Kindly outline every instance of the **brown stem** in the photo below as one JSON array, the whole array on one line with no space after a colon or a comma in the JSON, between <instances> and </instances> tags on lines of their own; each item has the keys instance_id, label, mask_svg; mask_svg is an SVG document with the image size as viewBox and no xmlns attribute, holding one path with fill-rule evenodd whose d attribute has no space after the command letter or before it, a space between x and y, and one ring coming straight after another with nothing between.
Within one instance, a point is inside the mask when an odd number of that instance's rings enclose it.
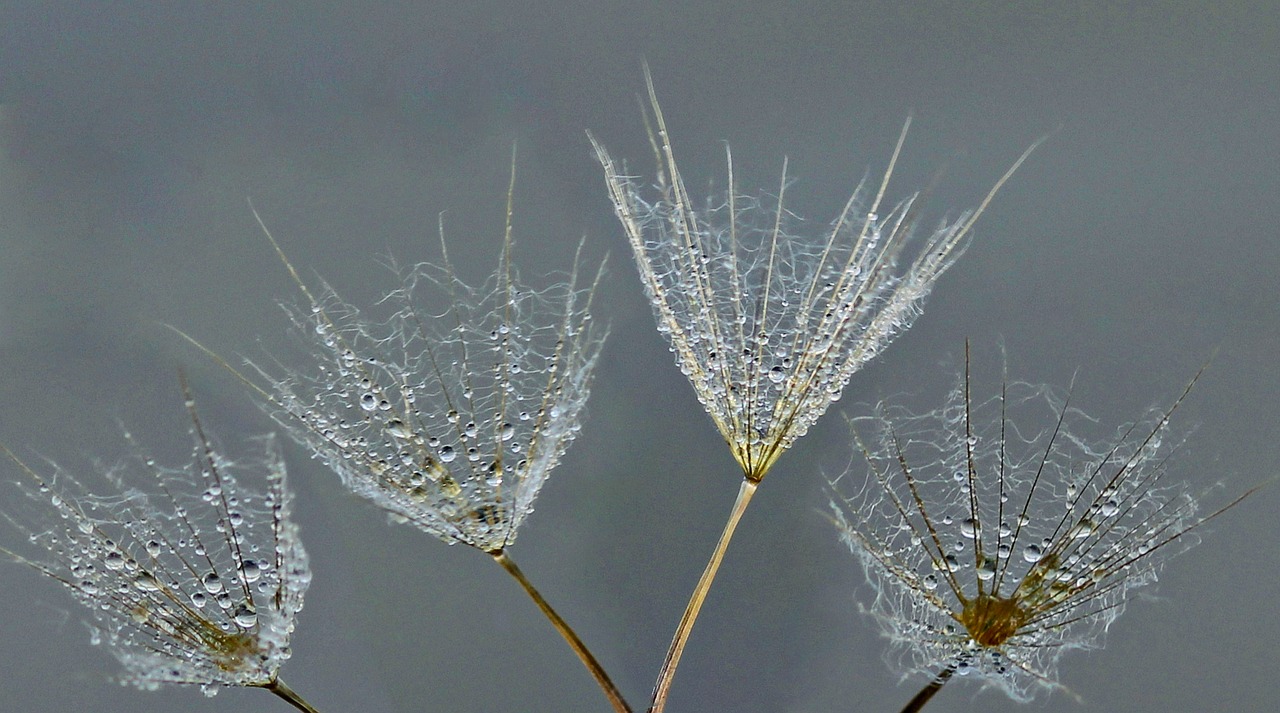
<instances>
[{"instance_id":1,"label":"brown stem","mask_svg":"<svg viewBox=\"0 0 1280 713\"><path fill-rule=\"evenodd\" d=\"M661 713L664 708L672 680L688 638L713 581L735 529L757 488L758 483L749 479L744 479L738 495L717 545L704 571L693 592L676 631L656 682L649 713Z\"/></svg>"},{"instance_id":2,"label":"brown stem","mask_svg":"<svg viewBox=\"0 0 1280 713\"><path fill-rule=\"evenodd\" d=\"M566 641L594 678L609 700L616 713L632 713L630 708L603 668L575 632L549 604L527 578L505 551L489 552L493 559L518 581L525 591Z\"/></svg>"},{"instance_id":3,"label":"brown stem","mask_svg":"<svg viewBox=\"0 0 1280 713\"><path fill-rule=\"evenodd\" d=\"M273 680L269 683L261 687L281 698L300 711L307 713L320 713L316 709L290 688L282 681L277 678Z\"/></svg>"},{"instance_id":4,"label":"brown stem","mask_svg":"<svg viewBox=\"0 0 1280 713\"><path fill-rule=\"evenodd\" d=\"M954 671L954 666L949 666L940 673L914 697L910 700L906 706L902 709L901 713L916 713L922 709L926 704L942 687L949 679Z\"/></svg>"}]
</instances>

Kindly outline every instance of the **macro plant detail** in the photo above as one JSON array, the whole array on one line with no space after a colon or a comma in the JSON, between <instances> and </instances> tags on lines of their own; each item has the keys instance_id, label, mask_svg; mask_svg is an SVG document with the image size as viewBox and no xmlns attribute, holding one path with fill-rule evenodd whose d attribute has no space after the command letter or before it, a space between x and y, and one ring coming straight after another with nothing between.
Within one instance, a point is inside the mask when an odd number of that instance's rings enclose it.
<instances>
[{"instance_id":1,"label":"macro plant detail","mask_svg":"<svg viewBox=\"0 0 1280 713\"><path fill-rule=\"evenodd\" d=\"M539 491L579 431L594 368L606 331L592 322L589 308L604 266L583 289L576 262L566 282L540 291L522 285L511 263L510 204L506 236L496 272L481 287L468 286L455 275L442 235L442 267L426 263L395 269L399 285L379 302L392 313L382 321L372 321L326 286L317 297L299 280L307 302L299 308L286 307L304 354L277 371L254 367L268 384L259 391L275 421L339 475L345 486L400 519L446 542L461 543L495 554L512 544Z\"/></svg>"},{"instance_id":2,"label":"macro plant detail","mask_svg":"<svg viewBox=\"0 0 1280 713\"><path fill-rule=\"evenodd\" d=\"M781 455L838 400L851 377L912 323L936 280L960 257L973 225L1000 189L1038 144L1027 149L990 190L978 207L938 224L920 244L912 240L921 217L918 193L885 210L885 196L911 121L906 122L875 192L863 181L856 188L835 219L816 236L805 234L811 229L784 206L789 181L785 159L777 196L741 195L734 180L732 154L726 146L727 192L698 206L688 194L647 66L645 75L652 118L645 117L658 170L653 191L618 167L602 144L591 136L617 215L625 231L660 332L666 337L677 362L741 468L744 479L720 540L680 622L654 691L652 711L660 713L686 641L734 531L759 483Z\"/></svg>"},{"instance_id":3,"label":"macro plant detail","mask_svg":"<svg viewBox=\"0 0 1280 713\"><path fill-rule=\"evenodd\" d=\"M654 192L620 170L604 147L593 139L616 212L626 234L661 333L748 480L759 482L782 454L815 423L840 396L850 377L910 326L937 278L963 253L965 237L996 192L1031 151L1024 153L977 208L940 223L918 246L912 240L921 216L917 193L885 211L884 198L910 123L905 125L875 193L863 182L856 188L836 218L815 237L808 226L785 207L786 161L776 197L741 195L734 180L732 156L726 147L728 190L723 196L709 197L704 207L693 203L679 171L651 78L645 73L656 134L650 135L658 168Z\"/></svg>"},{"instance_id":4,"label":"macro plant detail","mask_svg":"<svg viewBox=\"0 0 1280 713\"><path fill-rule=\"evenodd\" d=\"M407 523L449 544L463 543L487 554L519 583L596 680L616 712L629 713L629 706L593 654L520 569L507 551L545 482L579 432L595 366L608 330L592 320L591 305L605 266L601 265L587 287L579 286L580 250L565 281L539 291L522 284L511 261L515 172L514 153L499 268L478 288L457 278L440 225L441 265L424 262L406 268L390 263L399 284L377 303L391 312L381 320L370 319L325 284L318 294L308 287L259 217L260 226L303 296L302 306L284 305L303 355L295 361L273 360L278 370L249 361L249 371L266 382L262 385L189 336L182 336L228 369L257 394L265 411L299 443L338 475L348 489L389 513L394 521Z\"/></svg>"},{"instance_id":5,"label":"macro plant detail","mask_svg":"<svg viewBox=\"0 0 1280 713\"><path fill-rule=\"evenodd\" d=\"M291 656L290 638L311 577L307 556L291 518L292 494L287 488L285 466L272 438L262 439L264 453L259 459L233 462L215 450L187 396L194 446L190 464L180 468L162 467L136 447L132 459L103 473L112 494L93 494L68 472L54 465L53 474L45 477L5 449L23 475L17 486L28 497L23 509L7 508L6 517L40 553L27 555L3 548L10 557L59 582L93 614L92 643L105 645L126 669L121 681L151 691L163 684L199 685L208 696L225 687L257 687L269 690L301 711L314 710L278 678L279 667ZM267 489L262 494L240 486L243 477L265 480ZM148 488L131 484L139 472L151 479Z\"/></svg>"},{"instance_id":6,"label":"macro plant detail","mask_svg":"<svg viewBox=\"0 0 1280 713\"><path fill-rule=\"evenodd\" d=\"M1003 379L995 397L974 398L966 343L964 375L941 409L918 414L887 403L850 423L859 464L831 483L831 517L875 590L867 612L889 642L889 659L904 677L923 673L931 679L901 711L918 712L953 678L977 680L1021 702L1066 687L1058 682L1058 661L1067 650L1096 648L1135 592L1155 582L1163 563L1198 542L1198 527L1246 498L1252 490L1206 515L1188 485L1165 480L1179 443L1168 424L1200 375L1168 406L1108 434L1070 403L1070 392ZM589 648L515 563L510 551L542 488L578 434L608 329L592 316L604 270L583 269L582 243L569 270L541 289L526 285L513 265L514 152L498 266L480 285L460 279L440 225L440 259L408 265L387 258L393 286L366 309L345 300L328 283L304 281L255 209L254 216L301 297L282 306L292 326L290 348L237 367L177 328L176 332L251 389L259 406L313 459L333 471L347 489L404 523L451 545L461 543L488 556L514 578L585 666L616 713L633 710ZM1024 151L973 209L923 230L920 194L891 205L885 200L911 121L903 126L880 182L861 182L831 222L814 230L784 202L791 184L785 159L776 195L741 193L727 148L727 190L695 205L678 167L647 67L649 139L658 165L652 187L620 169L601 143L589 135L659 329L744 476L725 526L681 616L649 697L648 713L664 711L679 662L734 533L764 476L839 398L851 378L915 320L935 282L964 252L976 221L1039 142ZM161 467L143 452L105 474L116 493L96 496L58 466L46 477L4 448L17 469L26 507L6 515L38 555L0 548L5 555L56 580L94 612L93 640L108 647L126 669L125 682L150 690L169 683L199 686L210 696L225 686L265 688L300 711L317 711L278 678L311 574L292 516L283 460L270 437L259 460L233 462L220 455L205 431L182 379L195 447L187 468ZM264 495L240 487L249 475L266 479ZM128 484L137 470L156 481L148 490Z\"/></svg>"},{"instance_id":7,"label":"macro plant detail","mask_svg":"<svg viewBox=\"0 0 1280 713\"><path fill-rule=\"evenodd\" d=\"M1249 494L1206 516L1184 482L1166 482L1167 468L1180 443L1168 423L1196 380L1171 405L1096 441L1089 435L1099 424L1069 404L1071 396L1047 387L1018 382L1004 383L996 396L975 401L966 357L965 375L942 409L919 415L882 402L873 414L850 420L856 447L871 473L863 485L851 487L857 467L834 482L831 508L843 540L859 558L876 595L867 611L891 644L890 662L905 676L922 673L935 678L903 711L919 710L952 676L977 679L1022 702L1061 685L1056 674L1059 659L1067 650L1099 648L1108 629L1138 589L1154 583L1165 561L1199 542L1193 530Z\"/></svg>"}]
</instances>

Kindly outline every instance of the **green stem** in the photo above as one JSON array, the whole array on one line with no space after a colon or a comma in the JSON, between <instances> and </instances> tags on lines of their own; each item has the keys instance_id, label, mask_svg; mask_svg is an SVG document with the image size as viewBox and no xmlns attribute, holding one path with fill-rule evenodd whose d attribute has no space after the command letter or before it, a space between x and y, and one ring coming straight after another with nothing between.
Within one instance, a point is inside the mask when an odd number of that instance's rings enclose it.
<instances>
[{"instance_id":1,"label":"green stem","mask_svg":"<svg viewBox=\"0 0 1280 713\"><path fill-rule=\"evenodd\" d=\"M914 697L908 703L902 710L901 713L918 713L926 704L942 687L949 679L954 671L954 666L949 666L940 673Z\"/></svg>"},{"instance_id":2,"label":"green stem","mask_svg":"<svg viewBox=\"0 0 1280 713\"><path fill-rule=\"evenodd\" d=\"M617 713L632 713L630 708L601 665L574 631L549 604L527 578L505 551L489 552L493 559L518 581L525 591L564 639L593 676Z\"/></svg>"},{"instance_id":3,"label":"green stem","mask_svg":"<svg viewBox=\"0 0 1280 713\"><path fill-rule=\"evenodd\" d=\"M744 479L724 529L709 561L693 592L678 626L656 681L649 713L661 713L664 709L672 680L689 636L713 581L735 529L759 484L749 479Z\"/></svg>"},{"instance_id":4,"label":"green stem","mask_svg":"<svg viewBox=\"0 0 1280 713\"><path fill-rule=\"evenodd\" d=\"M261 687L281 698L300 711L307 713L320 713L318 711L295 692L282 681L277 678L273 680L269 683Z\"/></svg>"}]
</instances>

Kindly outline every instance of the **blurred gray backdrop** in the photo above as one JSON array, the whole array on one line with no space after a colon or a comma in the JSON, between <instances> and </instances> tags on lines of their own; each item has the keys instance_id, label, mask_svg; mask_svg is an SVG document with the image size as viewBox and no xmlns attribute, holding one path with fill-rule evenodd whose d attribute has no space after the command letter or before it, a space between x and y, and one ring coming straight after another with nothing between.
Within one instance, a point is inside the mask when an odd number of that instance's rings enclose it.
<instances>
[{"instance_id":1,"label":"blurred gray backdrop","mask_svg":"<svg viewBox=\"0 0 1280 713\"><path fill-rule=\"evenodd\" d=\"M890 197L899 198L943 174L928 202L930 220L973 206L1026 145L1052 134L981 219L970 250L939 283L916 326L852 381L836 408L771 471L733 543L675 682L671 711L895 712L925 681L900 682L881 660L884 643L857 607L871 592L823 513L825 478L843 471L852 450L840 413L897 393L922 409L942 402L967 337L988 368L1007 345L1011 376L1065 385L1078 373L1075 404L1113 425L1170 400L1216 349L1218 355L1176 421L1190 436L1171 476L1234 493L1277 476L1280 225L1280 13L1272 3L676 2L241 3L95 3L10 0L0 15L0 443L82 470L123 455L120 423L171 462L188 449L176 369L185 365L207 422L234 454L247 436L272 429L240 385L159 325L174 324L231 357L279 349L294 288L252 219L249 198L307 278L326 278L349 300L364 305L392 286L378 258L434 259L440 212L463 276L478 281L497 263L511 145L517 143L516 258L529 282L567 266L582 235L591 260L610 259L598 314L612 323L583 433L544 490L512 553L597 654L641 711L675 623L720 529L741 476L656 332L584 129L641 173L652 166L636 99L649 61L690 189L723 182L723 141L732 144L741 187L774 188L785 155L795 176L790 207L821 224L833 217L860 176L881 172L905 116L916 119ZM331 474L289 446L300 523L316 574L283 677L323 711L582 711L607 709L592 681L523 594L488 558L397 525L344 491ZM1211 525L1202 545L1169 564L1152 598L1130 606L1101 651L1068 653L1060 676L1085 702L1057 694L1035 709L1119 711L1272 710L1280 621L1279 487L1272 486ZM138 691L113 684L116 662L89 642L80 607L51 582L18 565L0 566L0 709L7 711L284 711L285 705L260 691ZM1016 710L1005 697L957 680L930 705L931 711Z\"/></svg>"}]
</instances>

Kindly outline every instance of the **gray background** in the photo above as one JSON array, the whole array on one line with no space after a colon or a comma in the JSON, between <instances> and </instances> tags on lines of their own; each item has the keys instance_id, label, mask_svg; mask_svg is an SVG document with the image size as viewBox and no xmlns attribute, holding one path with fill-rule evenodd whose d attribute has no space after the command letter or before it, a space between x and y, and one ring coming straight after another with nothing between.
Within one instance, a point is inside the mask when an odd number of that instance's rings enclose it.
<instances>
[{"instance_id":1,"label":"gray background","mask_svg":"<svg viewBox=\"0 0 1280 713\"><path fill-rule=\"evenodd\" d=\"M1026 145L1053 133L980 221L972 248L938 286L917 325L852 382L840 404L769 474L733 545L675 682L671 711L896 711L923 681L901 685L880 659L883 644L854 602L867 593L860 570L822 514L824 475L842 471L850 445L838 412L903 391L921 408L941 401L966 337L987 366L1006 342L1013 376L1065 385L1078 370L1076 404L1114 424L1170 399L1216 349L1219 353L1177 422L1193 432L1172 476L1233 493L1275 477L1280 455L1277 391L1280 146L1280 14L1268 3L1053 3L740 2L376 3L354 11L345 3L65 3L13 1L0 12L0 441L78 467L122 454L118 421L171 461L187 449L175 369L187 365L206 419L234 454L245 436L271 428L235 381L157 325L176 324L228 356L279 346L293 287L254 224L245 199L251 197L299 267L365 304L391 285L376 258L432 259L440 210L465 277L481 279L496 261L511 144L518 141L517 258L529 280L567 265L581 235L593 260L612 254L599 312L613 324L582 435L548 485L512 554L593 647L633 703L641 708L672 630L738 486L736 467L658 337L583 131L588 128L639 170L650 166L636 99L648 58L691 189L722 176L722 140L733 144L742 186L774 187L784 154L792 161L794 211L827 221L862 174L880 172L905 115L916 117L892 195L900 197L947 168L930 202L933 218L973 205ZM566 711L606 709L593 683L520 591L484 556L387 523L296 448L289 449L300 521L316 574L283 677L323 711ZM1060 675L1086 702L1056 695L1036 709L1149 711L1270 710L1274 705L1274 652L1280 633L1276 510L1280 492L1274 485L1214 523L1204 543L1167 567L1154 599L1130 606L1102 651L1068 654ZM49 582L13 564L0 575L0 708L9 711L285 710L262 691L144 693L110 684L116 663L89 643L78 606ZM961 681L946 687L929 710L1013 710L1006 698Z\"/></svg>"}]
</instances>

